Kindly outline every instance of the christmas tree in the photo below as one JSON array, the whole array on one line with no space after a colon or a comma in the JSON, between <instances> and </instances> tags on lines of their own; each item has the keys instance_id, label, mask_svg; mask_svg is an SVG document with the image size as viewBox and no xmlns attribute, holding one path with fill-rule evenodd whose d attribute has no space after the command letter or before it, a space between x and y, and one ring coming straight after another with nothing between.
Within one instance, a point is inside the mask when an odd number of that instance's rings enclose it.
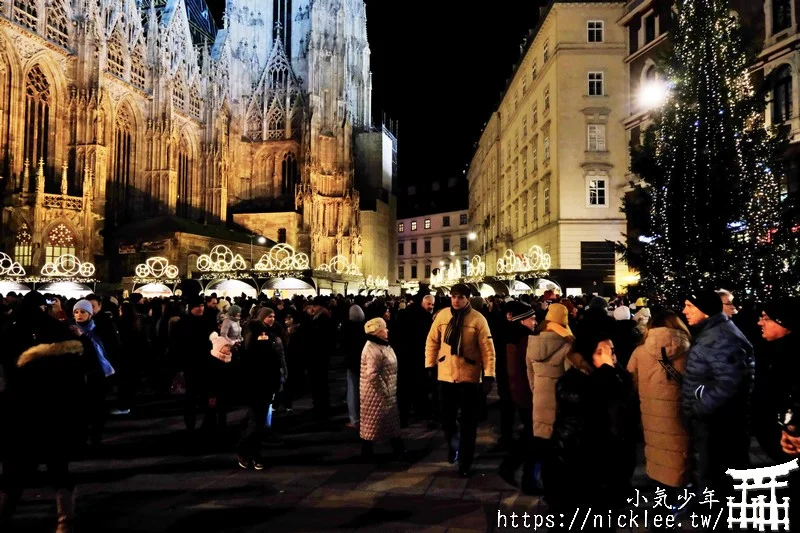
<instances>
[{"instance_id":1,"label":"christmas tree","mask_svg":"<svg viewBox=\"0 0 800 533\"><path fill-rule=\"evenodd\" d=\"M784 148L785 134L764 127L764 99L755 93L748 69L753 62L744 45L738 20L731 12L728 0L680 0L677 23L673 35L674 49L664 69L669 92L666 102L653 118L653 125L646 133L643 145L632 152L633 170L643 180L631 196L646 204L649 212L646 237L639 263L643 288L655 299L678 306L686 295L699 289L725 287L743 296L763 298L786 288L786 246L775 245L781 223L780 186L780 155ZM628 201L629 212L635 208Z\"/></svg>"}]
</instances>

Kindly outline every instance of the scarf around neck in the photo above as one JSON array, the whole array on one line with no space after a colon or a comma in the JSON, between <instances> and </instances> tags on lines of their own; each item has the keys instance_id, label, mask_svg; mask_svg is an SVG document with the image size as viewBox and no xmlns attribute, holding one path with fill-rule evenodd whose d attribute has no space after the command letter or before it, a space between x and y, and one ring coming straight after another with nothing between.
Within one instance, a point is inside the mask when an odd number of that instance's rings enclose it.
<instances>
[{"instance_id":1,"label":"scarf around neck","mask_svg":"<svg viewBox=\"0 0 800 533\"><path fill-rule=\"evenodd\" d=\"M460 355L461 349L461 339L464 321L464 317L472 310L469 302L462 310L451 309L452 316L445 333L445 341L450 347L450 351L451 355Z\"/></svg>"},{"instance_id":2,"label":"scarf around neck","mask_svg":"<svg viewBox=\"0 0 800 533\"><path fill-rule=\"evenodd\" d=\"M388 341L374 335L366 335L367 340L380 345L385 346L389 346L390 344Z\"/></svg>"}]
</instances>

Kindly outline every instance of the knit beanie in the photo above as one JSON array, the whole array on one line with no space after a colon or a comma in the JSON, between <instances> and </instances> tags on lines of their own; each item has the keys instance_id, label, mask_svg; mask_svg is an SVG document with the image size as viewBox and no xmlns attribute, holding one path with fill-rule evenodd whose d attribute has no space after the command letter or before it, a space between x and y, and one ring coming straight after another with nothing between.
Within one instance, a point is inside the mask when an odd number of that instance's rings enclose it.
<instances>
[{"instance_id":1,"label":"knit beanie","mask_svg":"<svg viewBox=\"0 0 800 533\"><path fill-rule=\"evenodd\" d=\"M383 319L378 317L370 320L365 324L364 328L367 335L375 335L378 331L387 329L387 324Z\"/></svg>"},{"instance_id":2,"label":"knit beanie","mask_svg":"<svg viewBox=\"0 0 800 533\"><path fill-rule=\"evenodd\" d=\"M722 312L723 308L721 297L716 291L709 289L704 289L690 295L686 299L689 301L702 312L710 317L718 314Z\"/></svg>"},{"instance_id":3,"label":"knit beanie","mask_svg":"<svg viewBox=\"0 0 800 533\"><path fill-rule=\"evenodd\" d=\"M241 314L242 310L240 306L236 305L232 305L228 308L227 312L228 316L234 316L237 314Z\"/></svg>"},{"instance_id":4,"label":"knit beanie","mask_svg":"<svg viewBox=\"0 0 800 533\"><path fill-rule=\"evenodd\" d=\"M221 351L223 347L232 345L234 342L226 337L221 336L216 332L212 332L209 339L212 343L211 355L220 360L227 363L231 361L231 354L225 354Z\"/></svg>"},{"instance_id":5,"label":"knit beanie","mask_svg":"<svg viewBox=\"0 0 800 533\"><path fill-rule=\"evenodd\" d=\"M631 312L629 307L623 305L623 306L618 307L614 310L613 315L614 319L618 321L626 321L631 319Z\"/></svg>"},{"instance_id":6,"label":"knit beanie","mask_svg":"<svg viewBox=\"0 0 800 533\"><path fill-rule=\"evenodd\" d=\"M763 310L768 317L786 329L795 332L800 332L800 298L794 297L787 297L773 300L766 303Z\"/></svg>"},{"instance_id":7,"label":"knit beanie","mask_svg":"<svg viewBox=\"0 0 800 533\"><path fill-rule=\"evenodd\" d=\"M365 322L365 315L363 310L358 304L353 304L349 309L348 315L349 321L356 322Z\"/></svg>"},{"instance_id":8,"label":"knit beanie","mask_svg":"<svg viewBox=\"0 0 800 533\"><path fill-rule=\"evenodd\" d=\"M506 312L511 314L512 318L511 321L520 321L535 315L535 310L529 305L523 302L514 301L509 303L505 308Z\"/></svg>"},{"instance_id":9,"label":"knit beanie","mask_svg":"<svg viewBox=\"0 0 800 533\"><path fill-rule=\"evenodd\" d=\"M588 307L591 309L601 309L605 310L608 306L608 302L603 298L599 296L594 296L590 301Z\"/></svg>"},{"instance_id":10,"label":"knit beanie","mask_svg":"<svg viewBox=\"0 0 800 533\"><path fill-rule=\"evenodd\" d=\"M93 315L93 308L91 302L85 299L82 299L75 303L73 307L73 311L79 309L86 311L89 315Z\"/></svg>"},{"instance_id":11,"label":"knit beanie","mask_svg":"<svg viewBox=\"0 0 800 533\"><path fill-rule=\"evenodd\" d=\"M555 303L550 305L546 316L545 320L558 324L564 327L569 327L568 314L568 310L564 305Z\"/></svg>"}]
</instances>

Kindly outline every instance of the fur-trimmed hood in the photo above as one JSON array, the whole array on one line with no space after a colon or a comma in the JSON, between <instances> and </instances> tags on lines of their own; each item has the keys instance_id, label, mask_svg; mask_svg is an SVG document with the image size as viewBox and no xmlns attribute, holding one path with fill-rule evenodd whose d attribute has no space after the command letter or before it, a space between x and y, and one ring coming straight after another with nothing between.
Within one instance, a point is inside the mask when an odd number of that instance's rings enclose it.
<instances>
[{"instance_id":1,"label":"fur-trimmed hood","mask_svg":"<svg viewBox=\"0 0 800 533\"><path fill-rule=\"evenodd\" d=\"M71 340L49 344L40 344L27 349L20 356L17 361L17 367L20 368L29 363L37 359L48 356L79 355L83 354L83 346L81 342L76 340Z\"/></svg>"}]
</instances>

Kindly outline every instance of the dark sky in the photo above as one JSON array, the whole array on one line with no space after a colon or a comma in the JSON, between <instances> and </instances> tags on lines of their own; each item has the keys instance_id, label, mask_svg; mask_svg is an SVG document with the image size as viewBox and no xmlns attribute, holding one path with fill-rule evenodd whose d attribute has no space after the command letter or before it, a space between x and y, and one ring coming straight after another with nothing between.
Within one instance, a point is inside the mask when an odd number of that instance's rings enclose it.
<instances>
[{"instance_id":1,"label":"dark sky","mask_svg":"<svg viewBox=\"0 0 800 533\"><path fill-rule=\"evenodd\" d=\"M365 0L367 6L368 36L372 53L371 64L373 75L373 105L375 124L379 123L383 112L398 122L399 170L401 185L424 182L461 175L473 153L473 145L479 138L481 129L493 110L519 56L519 47L528 30L537 25L540 0L520 0L509 2L483 0L479 2L448 1L426 2L403 0ZM223 1L207 0L219 21Z\"/></svg>"}]
</instances>

